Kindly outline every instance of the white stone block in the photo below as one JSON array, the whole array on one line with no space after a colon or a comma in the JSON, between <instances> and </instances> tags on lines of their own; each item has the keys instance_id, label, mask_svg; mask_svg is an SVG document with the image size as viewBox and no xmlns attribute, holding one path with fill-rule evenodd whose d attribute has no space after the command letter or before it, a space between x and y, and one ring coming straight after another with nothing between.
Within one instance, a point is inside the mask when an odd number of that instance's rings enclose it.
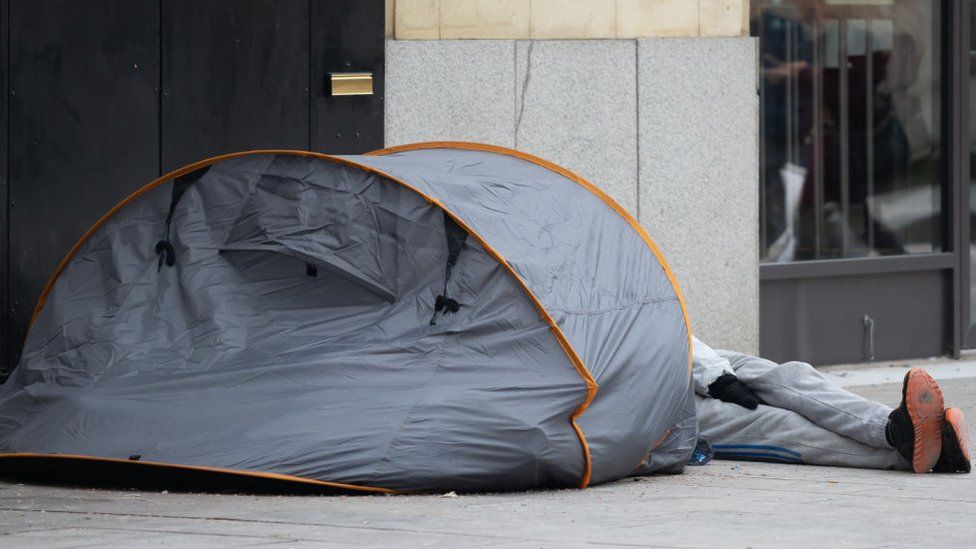
<instances>
[{"instance_id":1,"label":"white stone block","mask_svg":"<svg viewBox=\"0 0 976 549\"><path fill-rule=\"evenodd\" d=\"M385 139L387 146L424 141L446 140L483 142L508 147L514 146L515 98L514 93L514 65L515 45L514 41L388 41L386 57L386 102Z\"/></svg>"},{"instance_id":2,"label":"white stone block","mask_svg":"<svg viewBox=\"0 0 976 549\"><path fill-rule=\"evenodd\" d=\"M712 346L752 353L758 352L759 282L758 269L758 98L756 88L757 41L751 37L732 38L650 39L638 41L640 190L640 219L669 260L686 297L695 333Z\"/></svg>"},{"instance_id":3,"label":"white stone block","mask_svg":"<svg viewBox=\"0 0 976 549\"><path fill-rule=\"evenodd\" d=\"M630 40L560 41L522 41L517 43L515 144L517 148L544 158L569 169L601 188L631 212L637 214L637 161L636 42Z\"/></svg>"}]
</instances>

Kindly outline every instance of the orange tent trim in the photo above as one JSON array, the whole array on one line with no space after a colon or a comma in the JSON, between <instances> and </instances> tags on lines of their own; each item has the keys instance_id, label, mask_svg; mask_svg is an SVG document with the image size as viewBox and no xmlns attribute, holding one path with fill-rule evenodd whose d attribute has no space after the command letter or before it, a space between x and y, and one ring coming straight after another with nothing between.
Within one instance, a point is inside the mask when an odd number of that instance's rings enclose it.
<instances>
[{"instance_id":1,"label":"orange tent trim","mask_svg":"<svg viewBox=\"0 0 976 549\"><path fill-rule=\"evenodd\" d=\"M297 476L274 473L214 467L185 465L161 462L99 457L83 455L69 454L23 453L0 453L0 460L24 458L62 459L66 461L84 461L106 463L130 464L140 466L204 472L230 474L249 477L294 482L344 490L389 494L395 494L406 493L391 489L317 480Z\"/></svg>"}]
</instances>

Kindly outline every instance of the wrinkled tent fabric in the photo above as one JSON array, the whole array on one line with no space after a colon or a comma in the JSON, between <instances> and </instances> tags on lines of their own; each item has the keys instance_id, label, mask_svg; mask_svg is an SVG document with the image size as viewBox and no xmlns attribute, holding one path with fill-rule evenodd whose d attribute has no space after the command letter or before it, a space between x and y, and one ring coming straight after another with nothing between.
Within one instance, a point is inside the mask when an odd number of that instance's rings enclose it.
<instances>
[{"instance_id":1,"label":"wrinkled tent fabric","mask_svg":"<svg viewBox=\"0 0 976 549\"><path fill-rule=\"evenodd\" d=\"M0 392L0 459L58 456L71 460L123 460L136 455L146 465L261 475L352 490L499 490L588 485L637 474L680 470L694 448L696 429L690 377L690 332L679 290L653 243L621 208L577 176L529 155L489 146L438 143L387 149L370 155L337 157L299 151L251 151L202 161L150 183L107 214L70 252L42 296L19 364Z\"/></svg>"}]
</instances>

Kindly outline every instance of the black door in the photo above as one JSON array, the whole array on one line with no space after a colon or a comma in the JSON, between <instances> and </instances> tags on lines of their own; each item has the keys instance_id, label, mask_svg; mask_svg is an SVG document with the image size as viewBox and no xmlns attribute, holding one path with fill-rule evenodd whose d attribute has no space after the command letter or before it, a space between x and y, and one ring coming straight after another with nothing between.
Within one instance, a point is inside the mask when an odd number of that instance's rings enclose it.
<instances>
[{"instance_id":1,"label":"black door","mask_svg":"<svg viewBox=\"0 0 976 549\"><path fill-rule=\"evenodd\" d=\"M162 174L196 160L232 151L262 148L308 149L334 153L355 153L383 147L384 0L230 0L201 2L193 0L88 0L0 0L0 85L4 86L0 114L7 129L0 143L0 223L6 231L0 241L3 275L0 279L3 303L0 374L15 365L36 299L60 259L91 224L126 195ZM374 79L373 95L338 97L329 96L329 72L372 71Z\"/></svg>"},{"instance_id":2,"label":"black door","mask_svg":"<svg viewBox=\"0 0 976 549\"><path fill-rule=\"evenodd\" d=\"M309 44L308 1L201 2L197 0L168 0L162 3L162 45L161 154L162 170L166 172L203 158L246 149L263 148L307 149L309 145Z\"/></svg>"}]
</instances>

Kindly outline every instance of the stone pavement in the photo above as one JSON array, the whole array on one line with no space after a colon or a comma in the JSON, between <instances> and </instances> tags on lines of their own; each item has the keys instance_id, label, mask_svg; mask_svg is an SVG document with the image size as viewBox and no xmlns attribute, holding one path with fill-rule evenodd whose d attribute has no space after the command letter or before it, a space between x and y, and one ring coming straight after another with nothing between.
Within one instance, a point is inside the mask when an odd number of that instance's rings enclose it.
<instances>
[{"instance_id":1,"label":"stone pavement","mask_svg":"<svg viewBox=\"0 0 976 549\"><path fill-rule=\"evenodd\" d=\"M303 547L355 546L516 547L629 546L646 547L923 546L973 547L976 542L976 475L913 475L909 473L722 461L715 461L704 467L690 467L684 475L625 480L588 489L456 496L272 496L195 494L102 490L0 483L0 547L180 546ZM948 403L963 406L972 432L976 432L976 363L951 362L931 369L957 372L940 380ZM850 386L850 390L890 404L898 402L900 386L896 383ZM894 370L876 369L830 372L840 378L889 380ZM960 367L972 370L971 378L958 373Z\"/></svg>"}]
</instances>

